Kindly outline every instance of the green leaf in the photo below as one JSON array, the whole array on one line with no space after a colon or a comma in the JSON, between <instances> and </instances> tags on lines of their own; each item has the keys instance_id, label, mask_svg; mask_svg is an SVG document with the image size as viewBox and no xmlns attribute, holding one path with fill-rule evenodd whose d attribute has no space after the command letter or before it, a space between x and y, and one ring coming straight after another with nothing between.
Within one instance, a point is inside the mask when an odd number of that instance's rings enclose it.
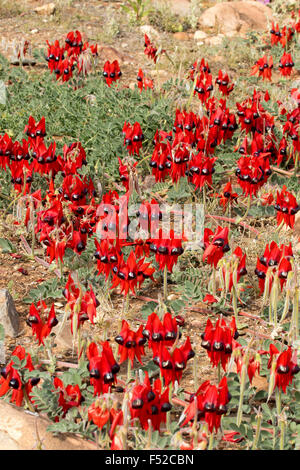
<instances>
[{"instance_id":1,"label":"green leaf","mask_svg":"<svg viewBox=\"0 0 300 470\"><path fill-rule=\"evenodd\" d=\"M4 238L0 238L0 248L1 248L3 253L12 253L16 252L16 248L14 246L9 240Z\"/></svg>"},{"instance_id":2,"label":"green leaf","mask_svg":"<svg viewBox=\"0 0 300 470\"><path fill-rule=\"evenodd\" d=\"M146 318L153 313L155 309L157 306L157 302L151 301L149 302L148 302L142 306L141 311L143 318Z\"/></svg>"}]
</instances>

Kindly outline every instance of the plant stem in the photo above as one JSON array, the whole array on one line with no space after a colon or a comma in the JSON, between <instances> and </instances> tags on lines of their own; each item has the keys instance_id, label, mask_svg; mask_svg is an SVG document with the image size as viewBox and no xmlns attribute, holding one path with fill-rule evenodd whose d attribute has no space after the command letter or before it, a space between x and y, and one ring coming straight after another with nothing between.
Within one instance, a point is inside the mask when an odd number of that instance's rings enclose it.
<instances>
[{"instance_id":1,"label":"plant stem","mask_svg":"<svg viewBox=\"0 0 300 470\"><path fill-rule=\"evenodd\" d=\"M259 412L257 415L257 424L255 436L252 447L252 450L256 450L259 440L260 436L261 424L262 418L262 414Z\"/></svg>"},{"instance_id":2,"label":"plant stem","mask_svg":"<svg viewBox=\"0 0 300 470\"><path fill-rule=\"evenodd\" d=\"M245 388L246 380L247 366L246 362L244 362L242 368L241 374L240 393L239 403L237 417L237 426L240 426L242 420L243 412L243 401Z\"/></svg>"},{"instance_id":3,"label":"plant stem","mask_svg":"<svg viewBox=\"0 0 300 470\"><path fill-rule=\"evenodd\" d=\"M163 298L165 302L167 299L167 265L165 265L164 270L163 287Z\"/></svg>"},{"instance_id":4,"label":"plant stem","mask_svg":"<svg viewBox=\"0 0 300 470\"><path fill-rule=\"evenodd\" d=\"M208 450L213 450L214 437L214 433L213 431L210 433L209 440Z\"/></svg>"}]
</instances>

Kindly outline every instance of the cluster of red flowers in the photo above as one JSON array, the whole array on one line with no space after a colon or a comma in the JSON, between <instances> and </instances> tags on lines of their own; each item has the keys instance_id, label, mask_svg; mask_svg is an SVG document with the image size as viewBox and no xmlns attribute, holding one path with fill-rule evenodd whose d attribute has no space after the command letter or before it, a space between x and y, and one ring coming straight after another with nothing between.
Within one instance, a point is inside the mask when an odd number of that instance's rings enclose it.
<instances>
[{"instance_id":1,"label":"cluster of red flowers","mask_svg":"<svg viewBox=\"0 0 300 470\"><path fill-rule=\"evenodd\" d=\"M236 341L238 334L236 327L235 318L232 319L229 325L227 325L225 319L219 318L214 326L208 318L204 333L201 335L202 339L201 346L208 351L207 352L209 358L213 366L216 367L221 364L224 371L226 371L227 364L231 356L233 350L240 345Z\"/></svg>"},{"instance_id":2,"label":"cluster of red flowers","mask_svg":"<svg viewBox=\"0 0 300 470\"><path fill-rule=\"evenodd\" d=\"M296 350L293 351L291 347L281 352L271 343L269 350L270 357L268 363L268 367L270 370L271 375L273 375L273 382L274 388L277 388L281 390L285 393L287 388L292 382L296 374L299 373L300 369L297 363L297 354Z\"/></svg>"},{"instance_id":3,"label":"cluster of red flowers","mask_svg":"<svg viewBox=\"0 0 300 470\"><path fill-rule=\"evenodd\" d=\"M113 355L113 353L108 341L101 343L102 349L101 354L99 350L99 346L95 343L91 342L87 350L88 366L90 377L90 382L94 389L94 396L103 394L108 392L116 380L116 374L119 372L120 368Z\"/></svg>"},{"instance_id":4,"label":"cluster of red flowers","mask_svg":"<svg viewBox=\"0 0 300 470\"><path fill-rule=\"evenodd\" d=\"M144 76L143 70L141 69L139 69L137 77L138 87L141 93L143 89L147 90L148 88L153 89L153 81L149 78Z\"/></svg>"},{"instance_id":5,"label":"cluster of red flowers","mask_svg":"<svg viewBox=\"0 0 300 470\"><path fill-rule=\"evenodd\" d=\"M295 214L300 210L300 206L297 202L295 196L287 190L285 184L280 192L277 191L276 203L273 205L277 212L277 224L279 225L283 223L289 227L293 229L295 222Z\"/></svg>"},{"instance_id":6,"label":"cluster of red flowers","mask_svg":"<svg viewBox=\"0 0 300 470\"><path fill-rule=\"evenodd\" d=\"M227 379L225 376L219 383L218 385L212 385L210 381L206 381L200 386L195 394L191 396L190 400L191 402L187 407L183 414L184 420L180 426L184 426L190 422L192 426L194 420L200 421L204 421L207 423L209 432L212 433L215 429L216 433L220 427L222 416L227 413L227 406L231 398L228 390Z\"/></svg>"},{"instance_id":7,"label":"cluster of red flowers","mask_svg":"<svg viewBox=\"0 0 300 470\"><path fill-rule=\"evenodd\" d=\"M144 382L135 385L131 391L130 408L130 412L132 420L138 419L143 429L146 430L149 428L149 421L154 430L160 430L161 424L166 422L166 413L170 411L172 407L169 401L169 389L167 386L163 392L162 389L162 384L160 379L156 379L152 387L147 372L145 372L145 377Z\"/></svg>"},{"instance_id":8,"label":"cluster of red flowers","mask_svg":"<svg viewBox=\"0 0 300 470\"><path fill-rule=\"evenodd\" d=\"M25 349L21 346L17 346L12 352L12 356L17 358L21 361L25 361L25 363L21 370L14 367L14 360L12 359L0 372L1 375L0 380L0 398L7 394L10 389L12 390L11 402L16 404L16 406L22 406L24 395L33 403L33 402L30 396L33 387L39 383L40 379L38 378L32 378L25 381L23 377L25 370L32 372L34 368L30 354L26 353Z\"/></svg>"},{"instance_id":9,"label":"cluster of red flowers","mask_svg":"<svg viewBox=\"0 0 300 470\"><path fill-rule=\"evenodd\" d=\"M133 126L128 122L125 121L123 128L124 141L124 145L126 145L127 150L129 153L129 155L135 154L138 155L141 148L144 137L140 124L136 121Z\"/></svg>"},{"instance_id":10,"label":"cluster of red flowers","mask_svg":"<svg viewBox=\"0 0 300 470\"><path fill-rule=\"evenodd\" d=\"M280 282L281 290L287 279L288 274L292 269L291 259L293 258L293 252L291 244L287 245L282 245L279 247L274 241L269 244L267 244L263 255L257 258L257 263L255 273L259 279L259 285L261 293L264 291L265 287L266 277L268 280L269 291L271 291L272 285L275 275L279 278Z\"/></svg>"},{"instance_id":11,"label":"cluster of red flowers","mask_svg":"<svg viewBox=\"0 0 300 470\"><path fill-rule=\"evenodd\" d=\"M155 147L151 158L150 165L152 169L152 173L155 177L156 181L164 181L169 175L174 183L183 177L188 177L188 181L194 184L196 189L201 189L205 184L212 186L212 176L215 170L214 166L217 159L211 157L217 146L231 138L237 127L235 116L226 107L226 103L223 99L219 102L214 98L206 102L207 111L210 117L203 116L202 118L196 115L192 112L181 111L177 109L173 128L174 136L172 132L157 131L154 138Z\"/></svg>"},{"instance_id":12,"label":"cluster of red flowers","mask_svg":"<svg viewBox=\"0 0 300 470\"><path fill-rule=\"evenodd\" d=\"M292 12L292 20L290 26L285 26L280 30L278 23L276 25L272 21L272 26L270 31L271 39L271 45L273 46L281 43L282 48L285 49L288 43L291 42L296 32L300 32L300 11L298 11L298 19L297 23L294 18L295 18L295 12Z\"/></svg>"},{"instance_id":13,"label":"cluster of red flowers","mask_svg":"<svg viewBox=\"0 0 300 470\"><path fill-rule=\"evenodd\" d=\"M80 32L76 30L75 32L72 31L68 33L63 46L61 46L58 40L55 40L54 44L50 44L47 40L48 48L46 59L48 63L48 67L52 73L54 72L56 76L56 80L62 79L62 82L68 82L73 77L73 73L77 68L78 74L84 70L84 54L91 53L94 57L98 55L97 49L97 45L91 45L87 42L83 43L82 36Z\"/></svg>"},{"instance_id":14,"label":"cluster of red flowers","mask_svg":"<svg viewBox=\"0 0 300 470\"><path fill-rule=\"evenodd\" d=\"M280 43L285 50L289 45L295 36L295 32L299 32L300 28L300 21L298 18L298 22L293 21L290 26L284 26L281 31L278 24L274 25L274 22L272 22L272 27L270 31L271 37L271 47L275 46ZM257 74L265 80L271 81L273 65L273 60L272 55L268 58L265 54L262 58L260 58L252 68L251 76ZM294 68L294 63L292 59L291 54L285 51L282 56L279 63L279 71L282 76L290 77L292 71L293 66ZM300 19L300 12L299 17Z\"/></svg>"},{"instance_id":15,"label":"cluster of red flowers","mask_svg":"<svg viewBox=\"0 0 300 470\"><path fill-rule=\"evenodd\" d=\"M110 61L106 61L104 65L103 71L103 75L108 86L110 87L112 83L117 81L118 80L119 80L122 75L119 64L117 60L115 60L111 63Z\"/></svg>"}]
</instances>

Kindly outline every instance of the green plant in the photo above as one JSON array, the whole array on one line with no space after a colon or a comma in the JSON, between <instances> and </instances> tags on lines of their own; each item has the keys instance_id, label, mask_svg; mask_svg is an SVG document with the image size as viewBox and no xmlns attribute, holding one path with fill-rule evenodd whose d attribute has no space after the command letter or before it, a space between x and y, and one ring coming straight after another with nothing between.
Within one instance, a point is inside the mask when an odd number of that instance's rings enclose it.
<instances>
[{"instance_id":1,"label":"green plant","mask_svg":"<svg viewBox=\"0 0 300 470\"><path fill-rule=\"evenodd\" d=\"M149 9L150 0L126 0L125 4L122 5L122 9L127 13L133 14L135 15L135 19L137 23L140 23L143 18L148 15L151 10L151 6Z\"/></svg>"}]
</instances>

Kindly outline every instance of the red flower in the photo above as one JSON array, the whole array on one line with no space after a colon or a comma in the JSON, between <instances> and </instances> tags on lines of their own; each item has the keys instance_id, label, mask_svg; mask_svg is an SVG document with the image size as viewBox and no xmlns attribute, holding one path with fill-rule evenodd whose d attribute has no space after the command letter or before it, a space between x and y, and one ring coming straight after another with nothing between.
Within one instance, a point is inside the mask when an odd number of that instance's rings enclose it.
<instances>
[{"instance_id":1,"label":"red flower","mask_svg":"<svg viewBox=\"0 0 300 470\"><path fill-rule=\"evenodd\" d=\"M88 368L90 375L90 382L94 387L94 396L99 395L103 393L107 393L111 388L112 384L116 381L115 375L120 371L120 367L115 360L110 346L107 341L102 344L102 350L101 355L96 343L90 343L90 344L87 350L87 356L89 361Z\"/></svg>"},{"instance_id":2,"label":"red flower","mask_svg":"<svg viewBox=\"0 0 300 470\"><path fill-rule=\"evenodd\" d=\"M277 244L273 241L270 245L270 247L267 243L264 253L261 257L257 259L257 263L255 273L259 279L260 293L264 292L265 286L265 282L267 274L269 278L268 282L269 284L269 293L271 290L273 281L276 271L280 280L281 290L286 281L288 272L292 270L291 264L289 260L293 255L291 244L287 246L283 245L279 248Z\"/></svg>"},{"instance_id":3,"label":"red flower","mask_svg":"<svg viewBox=\"0 0 300 470\"><path fill-rule=\"evenodd\" d=\"M235 340L238 336L234 317L231 321L229 325L227 325L224 319L220 318L216 323L214 327L212 323L208 318L204 333L201 335L202 339L201 346L208 351L207 352L209 358L213 366L217 367L220 362L224 371L225 371L232 352L238 345Z\"/></svg>"},{"instance_id":4,"label":"red flower","mask_svg":"<svg viewBox=\"0 0 300 470\"><path fill-rule=\"evenodd\" d=\"M78 56L81 52L83 46L82 37L81 33L77 30L74 32L72 31L68 33L66 38L65 41L65 50L67 51L69 56L74 55Z\"/></svg>"},{"instance_id":5,"label":"red flower","mask_svg":"<svg viewBox=\"0 0 300 470\"><path fill-rule=\"evenodd\" d=\"M280 353L276 347L272 343L269 350L270 358L268 362L268 368L271 369L271 374L275 373L275 378L274 386L286 393L287 386L293 382L294 377L300 370L299 366L297 364L297 356L296 351L293 351L291 347Z\"/></svg>"},{"instance_id":6,"label":"red flower","mask_svg":"<svg viewBox=\"0 0 300 470\"><path fill-rule=\"evenodd\" d=\"M199 388L195 394L191 396L191 402L184 411L185 419L181 425L184 426L190 422L192 426L195 416L197 416L197 420L203 420L207 423L209 432L212 433L215 428L216 433L220 427L222 415L226 414L227 410L227 405L230 400L227 383L227 378L223 377L218 386L212 384L208 381L204 382Z\"/></svg>"},{"instance_id":7,"label":"red flower","mask_svg":"<svg viewBox=\"0 0 300 470\"><path fill-rule=\"evenodd\" d=\"M218 301L214 296L210 294L206 294L205 298L204 296L203 302L207 302L209 304L217 303Z\"/></svg>"},{"instance_id":8,"label":"red flower","mask_svg":"<svg viewBox=\"0 0 300 470\"><path fill-rule=\"evenodd\" d=\"M143 334L143 328L142 324L136 332L130 330L129 326L126 320L122 320L122 328L119 334L115 337L115 341L119 344L118 354L120 355L120 364L129 359L133 368L134 358L135 358L143 365L141 357L145 355L144 346L147 341Z\"/></svg>"},{"instance_id":9,"label":"red flower","mask_svg":"<svg viewBox=\"0 0 300 470\"><path fill-rule=\"evenodd\" d=\"M227 73L223 73L220 69L216 80L216 84L218 84L219 88L219 89L224 96L228 96L230 94L234 87L234 84L230 84L229 86L229 78Z\"/></svg>"},{"instance_id":10,"label":"red flower","mask_svg":"<svg viewBox=\"0 0 300 470\"><path fill-rule=\"evenodd\" d=\"M96 309L99 304L99 302L96 298L91 286L83 295L82 288L80 285L76 285L70 274L68 280L63 293L68 303L68 307L71 312L70 316L71 322L71 331L73 334L74 328L79 328L85 321L90 320L93 325L94 319L96 315Z\"/></svg>"},{"instance_id":11,"label":"red flower","mask_svg":"<svg viewBox=\"0 0 300 470\"><path fill-rule=\"evenodd\" d=\"M154 430L160 430L160 424L166 422L166 413L170 411L172 407L169 401L169 388L166 388L162 393L162 385L160 379L155 379L153 387L151 386L147 370L145 373L145 378L143 383L135 385L131 391L130 410L132 420L138 419L143 429L147 430L149 426L149 419Z\"/></svg>"},{"instance_id":12,"label":"red flower","mask_svg":"<svg viewBox=\"0 0 300 470\"><path fill-rule=\"evenodd\" d=\"M53 381L55 389L59 390L59 396L58 401L59 405L62 409L62 417L64 418L68 411L70 409L74 407L79 407L83 399L80 389L78 385L72 386L74 385L68 385L65 387L62 381L56 376ZM54 420L59 421L58 417Z\"/></svg>"},{"instance_id":13,"label":"red flower","mask_svg":"<svg viewBox=\"0 0 300 470\"><path fill-rule=\"evenodd\" d=\"M265 79L271 81L272 70L273 66L273 59L271 55L269 59L266 55L264 56L258 60L254 66L252 66L252 71L250 75L255 75L258 73L260 78L261 77L262 77L264 81Z\"/></svg>"},{"instance_id":14,"label":"red flower","mask_svg":"<svg viewBox=\"0 0 300 470\"><path fill-rule=\"evenodd\" d=\"M166 385L169 385L170 382L174 383L176 380L179 384L182 377L183 371L187 365L187 361L195 356L195 354L191 346L190 339L188 336L184 345L180 347L176 347L175 349L168 350L165 345L161 341L159 347L158 354L153 360L160 368L161 373Z\"/></svg>"},{"instance_id":15,"label":"red flower","mask_svg":"<svg viewBox=\"0 0 300 470\"><path fill-rule=\"evenodd\" d=\"M286 225L291 228L293 228L295 223L295 215L300 209L300 204L298 204L294 195L287 190L285 185L284 185L280 194L277 190L277 197L276 202L274 206L277 212L277 224L278 226L282 223Z\"/></svg>"},{"instance_id":16,"label":"red flower","mask_svg":"<svg viewBox=\"0 0 300 470\"><path fill-rule=\"evenodd\" d=\"M58 324L58 321L56 317L54 307L54 303L49 309L44 301L40 301L35 305L31 303L29 314L27 318L26 322L32 329L33 334L35 335L39 345L44 344L44 340L51 332L52 328ZM46 313L44 312L48 312L48 316L45 324L40 315Z\"/></svg>"},{"instance_id":17,"label":"red flower","mask_svg":"<svg viewBox=\"0 0 300 470\"><path fill-rule=\"evenodd\" d=\"M142 69L139 69L137 77L139 91L142 92L143 89L147 90L147 88L149 88L153 89L153 82L150 78L146 77L144 77L144 73L143 73Z\"/></svg>"},{"instance_id":18,"label":"red flower","mask_svg":"<svg viewBox=\"0 0 300 470\"><path fill-rule=\"evenodd\" d=\"M160 343L167 347L172 346L176 339L178 334L178 325L179 323L176 318L172 318L171 314L168 312L165 313L162 323L161 321L156 313L153 312L152 314L148 316L147 322L143 331L143 335L148 341L149 348L152 349L153 357L157 357L160 347ZM179 337L182 335L179 331Z\"/></svg>"},{"instance_id":19,"label":"red flower","mask_svg":"<svg viewBox=\"0 0 300 470\"><path fill-rule=\"evenodd\" d=\"M0 381L0 397L4 396L11 388L12 390L11 403L15 403L18 408L22 406L24 396L24 392L26 393L32 403L34 403L30 396L31 390L32 392L32 387L38 384L40 379L36 378L29 379L27 382L23 382L23 372L26 368L29 372L34 370L30 354L26 353L25 349L21 346L17 346L12 352L12 356L15 356L21 361L27 360L22 370L17 370L13 367L15 362L12 359L7 366L1 369L0 374L1 374Z\"/></svg>"},{"instance_id":20,"label":"red flower","mask_svg":"<svg viewBox=\"0 0 300 470\"><path fill-rule=\"evenodd\" d=\"M118 265L119 258L122 254L120 250L115 246L111 245L107 239L101 240L99 243L95 238L96 251L94 255L97 260L98 275L104 274L107 281L109 274L113 272L113 268Z\"/></svg>"},{"instance_id":21,"label":"red flower","mask_svg":"<svg viewBox=\"0 0 300 470\"><path fill-rule=\"evenodd\" d=\"M103 429L103 428L108 422L112 423L118 413L118 412L114 407L110 407L105 398L102 403L100 398L98 399L88 407L88 420L93 422L99 429Z\"/></svg>"},{"instance_id":22,"label":"red flower","mask_svg":"<svg viewBox=\"0 0 300 470\"><path fill-rule=\"evenodd\" d=\"M111 63L108 61L105 62L103 71L103 75L108 86L110 87L113 82L115 82L121 78L122 72L121 72L119 64L117 60L115 60Z\"/></svg>"},{"instance_id":23,"label":"red flower","mask_svg":"<svg viewBox=\"0 0 300 470\"><path fill-rule=\"evenodd\" d=\"M154 63L156 63L158 58L158 53L157 55L158 50L150 40L148 36L145 33L144 40L144 44L145 48L144 53L146 55L154 61ZM165 50L161 50L160 53L161 54L165 52Z\"/></svg>"},{"instance_id":24,"label":"red flower","mask_svg":"<svg viewBox=\"0 0 300 470\"><path fill-rule=\"evenodd\" d=\"M238 182L242 189L244 194L251 197L257 194L258 189L267 181L272 172L270 166L269 159L263 156L257 157L251 156L249 157L242 157L237 161L238 167L236 171L236 175L238 178Z\"/></svg>"},{"instance_id":25,"label":"red flower","mask_svg":"<svg viewBox=\"0 0 300 470\"><path fill-rule=\"evenodd\" d=\"M224 187L221 193L216 195L219 199L219 204L223 207L224 211L226 207L237 201L238 195L238 194L233 192L232 189L232 187L230 181L224 186Z\"/></svg>"},{"instance_id":26,"label":"red flower","mask_svg":"<svg viewBox=\"0 0 300 470\"><path fill-rule=\"evenodd\" d=\"M192 156L192 157L188 164L188 177L189 181L193 183L196 189L198 188L201 190L205 184L211 187L212 185L212 175L215 171L215 168L214 168L217 158L212 158L208 156L204 156L204 155L201 151L197 154Z\"/></svg>"},{"instance_id":27,"label":"red flower","mask_svg":"<svg viewBox=\"0 0 300 470\"><path fill-rule=\"evenodd\" d=\"M292 72L292 68L294 67L294 63L292 59L291 54L289 53L284 52L284 53L280 60L279 67L280 74L283 76L290 76Z\"/></svg>"},{"instance_id":28,"label":"red flower","mask_svg":"<svg viewBox=\"0 0 300 470\"><path fill-rule=\"evenodd\" d=\"M30 116L28 122L28 123L25 127L24 131L27 135L29 137L29 141L30 143L30 139L34 139L37 137L44 137L46 136L45 123L45 117L42 117L40 121L37 124L32 116Z\"/></svg>"},{"instance_id":29,"label":"red flower","mask_svg":"<svg viewBox=\"0 0 300 470\"><path fill-rule=\"evenodd\" d=\"M207 261L208 264L212 265L216 268L219 261L223 256L223 255L230 250L228 239L229 231L228 227L223 228L219 226L214 233L211 229L205 228L204 231L203 246L204 248L203 261Z\"/></svg>"},{"instance_id":30,"label":"red flower","mask_svg":"<svg viewBox=\"0 0 300 470\"><path fill-rule=\"evenodd\" d=\"M58 63L60 63L64 58L64 48L60 47L59 41L57 39L52 46L48 41L46 41L48 46L48 53L46 59L48 63L48 68L50 69L51 73L56 70Z\"/></svg>"},{"instance_id":31,"label":"red flower","mask_svg":"<svg viewBox=\"0 0 300 470\"><path fill-rule=\"evenodd\" d=\"M118 265L114 266L113 271L113 280L111 288L113 289L119 285L121 286L121 293L127 295L130 289L134 295L137 286L141 286L145 279L149 278L153 280L153 274L156 269L152 268L150 263L144 263L144 257L137 262L135 254L132 250L126 262L124 261L123 256L119 258Z\"/></svg>"},{"instance_id":32,"label":"red flower","mask_svg":"<svg viewBox=\"0 0 300 470\"><path fill-rule=\"evenodd\" d=\"M126 145L128 151L130 155L135 154L139 155L139 152L142 147L142 143L144 139L144 137L140 124L136 121L133 126L128 122L127 124L126 120L123 127L124 142L124 146Z\"/></svg>"},{"instance_id":33,"label":"red flower","mask_svg":"<svg viewBox=\"0 0 300 470\"><path fill-rule=\"evenodd\" d=\"M176 238L173 230L170 230L169 236L166 236L160 228L158 233L158 237L149 240L150 244L150 251L154 253L156 260L159 264L159 269L163 271L166 266L168 271L172 272L173 267L177 262L179 256L183 254L184 250L182 246L182 242L184 239L184 235L180 238Z\"/></svg>"}]
</instances>

